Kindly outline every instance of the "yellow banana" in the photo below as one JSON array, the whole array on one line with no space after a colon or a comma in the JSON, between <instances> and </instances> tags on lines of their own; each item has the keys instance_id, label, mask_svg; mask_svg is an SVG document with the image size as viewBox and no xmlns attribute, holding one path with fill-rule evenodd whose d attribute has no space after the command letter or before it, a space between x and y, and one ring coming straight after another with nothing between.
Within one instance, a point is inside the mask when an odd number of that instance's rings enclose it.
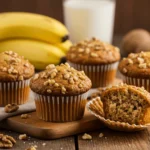
<instances>
[{"instance_id":1,"label":"yellow banana","mask_svg":"<svg viewBox=\"0 0 150 150\"><path fill-rule=\"evenodd\" d=\"M49 64L57 64L59 63L61 58L65 56L65 53L59 48L48 43L43 42L34 40L20 39L12 39L14 40L9 40L1 41L0 44L0 52L11 50L18 53L19 55L23 56L27 59L34 65L36 69L40 70L45 69L45 67Z\"/></svg>"},{"instance_id":2,"label":"yellow banana","mask_svg":"<svg viewBox=\"0 0 150 150\"><path fill-rule=\"evenodd\" d=\"M58 21L54 19L47 16L42 15L38 14L29 13L21 12L8 12L6 13L0 13L0 40L3 40L11 38L29 38L34 40L39 40L50 43L60 43L66 41L68 38L68 31L64 25Z\"/></svg>"},{"instance_id":3,"label":"yellow banana","mask_svg":"<svg viewBox=\"0 0 150 150\"><path fill-rule=\"evenodd\" d=\"M58 47L61 49L66 53L72 45L72 42L68 40L63 43L60 43L54 45Z\"/></svg>"}]
</instances>

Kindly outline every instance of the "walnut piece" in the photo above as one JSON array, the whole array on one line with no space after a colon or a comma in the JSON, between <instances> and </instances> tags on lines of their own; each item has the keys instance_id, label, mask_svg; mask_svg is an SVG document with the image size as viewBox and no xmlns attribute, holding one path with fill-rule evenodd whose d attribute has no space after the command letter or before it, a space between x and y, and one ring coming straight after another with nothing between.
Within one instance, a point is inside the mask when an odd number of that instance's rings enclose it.
<instances>
[{"instance_id":1,"label":"walnut piece","mask_svg":"<svg viewBox=\"0 0 150 150\"><path fill-rule=\"evenodd\" d=\"M28 138L26 134L23 134L19 135L19 140L27 140Z\"/></svg>"},{"instance_id":2,"label":"walnut piece","mask_svg":"<svg viewBox=\"0 0 150 150\"><path fill-rule=\"evenodd\" d=\"M29 118L29 115L27 114L22 114L21 117L21 119L25 119Z\"/></svg>"},{"instance_id":3,"label":"walnut piece","mask_svg":"<svg viewBox=\"0 0 150 150\"><path fill-rule=\"evenodd\" d=\"M7 105L6 105L4 109L6 113L11 113L17 111L19 108L20 107L16 104L9 104Z\"/></svg>"},{"instance_id":4,"label":"walnut piece","mask_svg":"<svg viewBox=\"0 0 150 150\"><path fill-rule=\"evenodd\" d=\"M86 133L82 136L83 141L84 140L92 140L92 136Z\"/></svg>"},{"instance_id":5,"label":"walnut piece","mask_svg":"<svg viewBox=\"0 0 150 150\"><path fill-rule=\"evenodd\" d=\"M13 146L16 142L16 140L12 137L7 135L1 134L0 135L0 148L12 148Z\"/></svg>"},{"instance_id":6,"label":"walnut piece","mask_svg":"<svg viewBox=\"0 0 150 150\"><path fill-rule=\"evenodd\" d=\"M100 138L104 136L103 132L102 134L101 132L99 135Z\"/></svg>"},{"instance_id":7,"label":"walnut piece","mask_svg":"<svg viewBox=\"0 0 150 150\"><path fill-rule=\"evenodd\" d=\"M30 146L32 147L25 149L28 150L36 150L35 146Z\"/></svg>"}]
</instances>

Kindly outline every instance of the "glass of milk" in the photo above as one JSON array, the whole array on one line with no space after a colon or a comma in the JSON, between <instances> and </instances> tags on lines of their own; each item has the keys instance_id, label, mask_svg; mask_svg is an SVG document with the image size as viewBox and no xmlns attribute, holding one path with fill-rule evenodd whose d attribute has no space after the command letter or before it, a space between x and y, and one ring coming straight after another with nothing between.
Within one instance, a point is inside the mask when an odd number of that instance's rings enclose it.
<instances>
[{"instance_id":1,"label":"glass of milk","mask_svg":"<svg viewBox=\"0 0 150 150\"><path fill-rule=\"evenodd\" d=\"M114 26L115 6L116 3L115 0L64 0L63 4L64 10L64 20L67 27L70 33L70 38L72 42L78 42L85 39L93 37L95 37L103 41L110 43L112 42L113 32Z\"/></svg>"}]
</instances>

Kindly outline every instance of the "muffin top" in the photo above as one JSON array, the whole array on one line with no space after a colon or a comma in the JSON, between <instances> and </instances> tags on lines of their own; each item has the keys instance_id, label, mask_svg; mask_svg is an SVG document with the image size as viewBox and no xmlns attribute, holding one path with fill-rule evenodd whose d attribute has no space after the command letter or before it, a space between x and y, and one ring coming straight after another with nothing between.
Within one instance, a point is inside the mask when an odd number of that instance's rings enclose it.
<instances>
[{"instance_id":1,"label":"muffin top","mask_svg":"<svg viewBox=\"0 0 150 150\"><path fill-rule=\"evenodd\" d=\"M149 78L150 76L150 52L142 52L140 53L133 53L129 54L127 58L122 58L124 59L120 62L119 67L120 72L125 75L131 77L145 78Z\"/></svg>"},{"instance_id":2,"label":"muffin top","mask_svg":"<svg viewBox=\"0 0 150 150\"><path fill-rule=\"evenodd\" d=\"M106 64L113 63L119 60L120 60L120 52L119 48L116 47L107 43L105 43L95 38L90 39L92 40L85 40L80 42L80 43L73 45L70 49L67 54L67 60L73 63L82 64L96 65L99 64Z\"/></svg>"},{"instance_id":3,"label":"muffin top","mask_svg":"<svg viewBox=\"0 0 150 150\"><path fill-rule=\"evenodd\" d=\"M33 77L34 71L34 66L31 64L30 64L28 60L25 60L23 56L19 56L17 53L10 51L6 51L1 53L0 54L0 81L5 81L3 82L12 81L20 81L25 79L29 79L32 75Z\"/></svg>"},{"instance_id":4,"label":"muffin top","mask_svg":"<svg viewBox=\"0 0 150 150\"><path fill-rule=\"evenodd\" d=\"M43 95L55 95L59 96L64 95L76 95L81 94L86 92L91 88L92 84L90 79L85 75L84 71L78 71L71 67L70 67L68 63L64 63L66 64L63 64L56 66L52 64L48 65L45 70L37 74L31 79L30 86L33 92Z\"/></svg>"}]
</instances>

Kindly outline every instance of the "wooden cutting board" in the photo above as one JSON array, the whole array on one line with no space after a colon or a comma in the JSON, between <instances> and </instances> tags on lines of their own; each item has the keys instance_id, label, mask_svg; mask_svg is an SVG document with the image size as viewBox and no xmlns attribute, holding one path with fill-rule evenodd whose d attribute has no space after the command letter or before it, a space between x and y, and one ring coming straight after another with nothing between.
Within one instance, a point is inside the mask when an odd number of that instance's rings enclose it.
<instances>
[{"instance_id":1,"label":"wooden cutting board","mask_svg":"<svg viewBox=\"0 0 150 150\"><path fill-rule=\"evenodd\" d=\"M21 133L26 133L26 134L37 138L44 139L55 139L68 136L86 132L91 131L93 131L101 128L105 126L93 115L91 115L86 109L84 117L81 120L72 122L60 123L56 123L46 122L37 118L36 113L36 111L28 114L32 116L27 119L21 119L20 115L9 118L1 123L0 126L4 128L8 129Z\"/></svg>"}]
</instances>

